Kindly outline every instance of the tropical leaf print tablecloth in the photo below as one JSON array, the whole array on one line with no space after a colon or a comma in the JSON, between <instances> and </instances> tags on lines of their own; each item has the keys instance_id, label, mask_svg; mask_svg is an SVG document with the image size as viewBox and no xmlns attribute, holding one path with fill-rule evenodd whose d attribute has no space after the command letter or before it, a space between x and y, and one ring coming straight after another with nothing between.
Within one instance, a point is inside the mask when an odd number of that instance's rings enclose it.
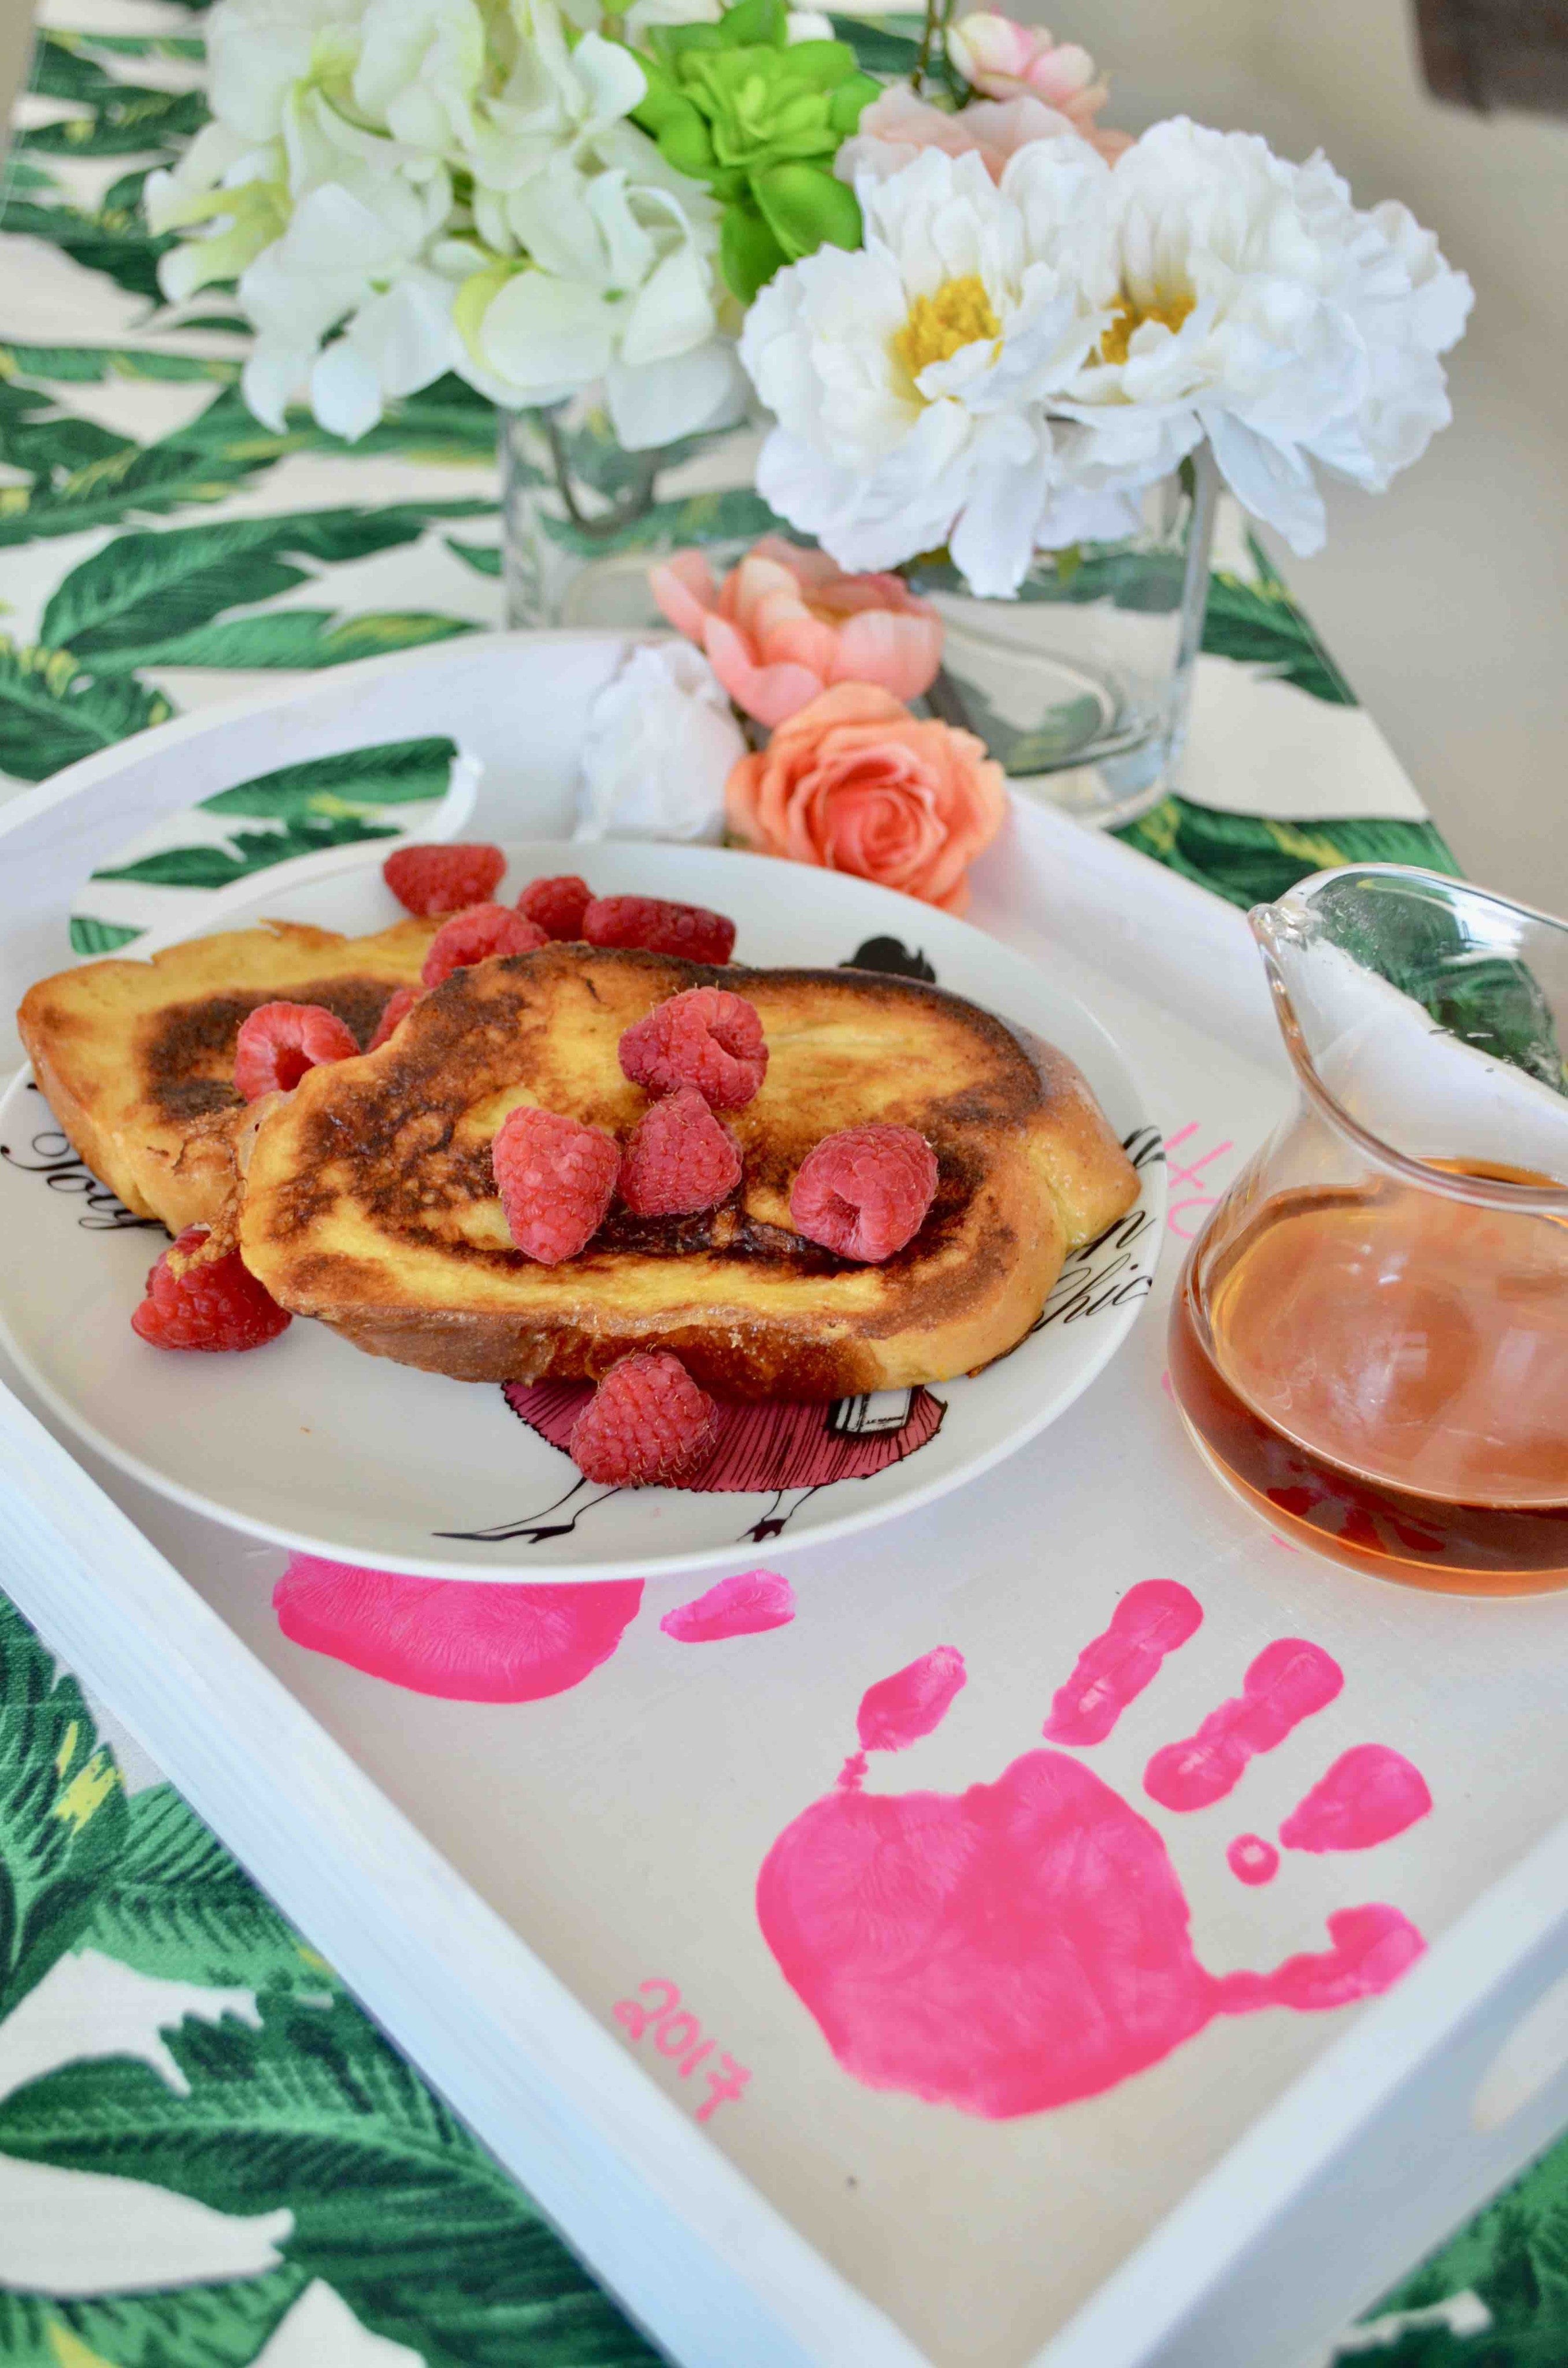
<instances>
[{"instance_id":1,"label":"tropical leaf print tablecloth","mask_svg":"<svg viewBox=\"0 0 1568 2368\"><path fill-rule=\"evenodd\" d=\"M153 1768L0 1597L0 2358L37 2368L610 2368L653 2356L494 2165ZM212 290L177 314L157 310L157 252L136 212L142 180L199 125L200 9L150 0L74 0L46 17L5 182L0 228L0 774L18 785L274 673L281 688L318 669L495 625L500 617L493 413L456 380L408 399L351 450L299 415L278 435L250 417L237 393L244 331ZM1244 905L1337 860L1452 860L1344 678L1259 548L1236 535L1214 579L1187 777L1191 797L1171 798L1123 834L1132 845ZM124 850L83 887L71 933L78 953L105 952L254 870L416 827L455 787L450 743L383 745L235 785ZM1409 2368L1546 2368L1568 2356L1568 2150L1558 2151L1443 2249L1341 2346Z\"/></svg>"}]
</instances>

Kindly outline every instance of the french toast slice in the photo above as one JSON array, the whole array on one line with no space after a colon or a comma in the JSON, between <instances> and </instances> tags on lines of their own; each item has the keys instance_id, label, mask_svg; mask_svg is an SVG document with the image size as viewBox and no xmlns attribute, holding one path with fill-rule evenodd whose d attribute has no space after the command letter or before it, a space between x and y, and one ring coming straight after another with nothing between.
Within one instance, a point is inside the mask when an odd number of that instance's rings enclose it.
<instances>
[{"instance_id":1,"label":"french toast slice","mask_svg":"<svg viewBox=\"0 0 1568 2368\"><path fill-rule=\"evenodd\" d=\"M247 1013L271 1000L320 1003L344 1019L362 1044L373 1033L386 1002L399 985L415 985L437 920L412 919L360 939L283 921L181 942L149 959L115 958L85 964L40 982L27 993L17 1016L18 1030L57 1121L83 1162L138 1215L158 1217L175 1233L190 1224L218 1224L235 1189L234 1140L247 1107L232 1085L236 1035Z\"/></svg>"},{"instance_id":2,"label":"french toast slice","mask_svg":"<svg viewBox=\"0 0 1568 2368\"><path fill-rule=\"evenodd\" d=\"M369 1352L472 1382L597 1379L626 1351L654 1345L676 1351L699 1383L730 1397L835 1397L942 1380L981 1367L1013 1347L1035 1322L1068 1250L1096 1237L1136 1201L1138 1179L1081 1075L1061 1053L1021 1038L992 1015L933 987L874 973L704 968L647 952L558 945L455 972L376 1053L314 1069L261 1121L250 1145L238 1236L246 1265L286 1308L324 1321ZM749 1106L724 1114L744 1152L743 1181L719 1208L694 1217L637 1220L618 1201L584 1253L552 1269L532 1262L511 1244L492 1175L490 1144L509 1110L532 1101L626 1137L648 1104L619 1067L620 1033L671 994L710 984L747 997L760 1014L771 1057L764 1085ZM809 1150L829 1132L871 1120L915 1126L937 1153L937 1195L915 1239L882 1266L853 1265L800 1237L789 1217L790 1182Z\"/></svg>"}]
</instances>

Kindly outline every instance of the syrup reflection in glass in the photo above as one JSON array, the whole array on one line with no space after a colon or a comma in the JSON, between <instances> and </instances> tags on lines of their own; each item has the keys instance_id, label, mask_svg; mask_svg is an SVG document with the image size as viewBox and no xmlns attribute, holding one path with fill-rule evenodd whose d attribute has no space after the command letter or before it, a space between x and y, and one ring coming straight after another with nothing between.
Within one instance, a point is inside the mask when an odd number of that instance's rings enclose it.
<instances>
[{"instance_id":1,"label":"syrup reflection in glass","mask_svg":"<svg viewBox=\"0 0 1568 2368\"><path fill-rule=\"evenodd\" d=\"M1375 865L1320 875L1253 916L1301 1090L1297 1108L1216 1209L1179 1282L1170 1334L1171 1385L1191 1434L1219 1476L1280 1535L1367 1571L1425 1588L1488 1595L1568 1587L1568 1105L1558 1026L1568 1019L1568 928L1438 876Z\"/></svg>"}]
</instances>

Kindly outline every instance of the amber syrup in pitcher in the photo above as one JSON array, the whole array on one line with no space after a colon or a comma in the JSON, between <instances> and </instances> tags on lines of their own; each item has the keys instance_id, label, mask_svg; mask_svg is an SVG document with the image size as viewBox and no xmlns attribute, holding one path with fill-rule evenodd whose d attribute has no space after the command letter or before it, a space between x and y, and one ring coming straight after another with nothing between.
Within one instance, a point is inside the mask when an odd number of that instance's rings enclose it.
<instances>
[{"instance_id":1,"label":"amber syrup in pitcher","mask_svg":"<svg viewBox=\"0 0 1568 2368\"><path fill-rule=\"evenodd\" d=\"M1287 1190L1264 1202L1244 1232L1206 1264L1200 1239L1179 1282L1170 1331L1170 1383L1188 1427L1219 1476L1283 1538L1389 1578L1426 1588L1480 1594L1530 1592L1568 1585L1568 1226L1557 1216L1474 1204L1391 1178L1365 1186ZM1559 1179L1526 1170L1458 1160L1426 1164L1483 1180L1552 1187Z\"/></svg>"}]
</instances>

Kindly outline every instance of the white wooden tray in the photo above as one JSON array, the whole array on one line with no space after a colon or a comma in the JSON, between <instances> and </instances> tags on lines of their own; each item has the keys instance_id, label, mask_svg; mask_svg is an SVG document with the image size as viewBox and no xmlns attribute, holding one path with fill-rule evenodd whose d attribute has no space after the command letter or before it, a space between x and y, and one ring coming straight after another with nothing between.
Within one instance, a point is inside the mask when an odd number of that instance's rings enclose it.
<instances>
[{"instance_id":1,"label":"white wooden tray","mask_svg":"<svg viewBox=\"0 0 1568 2368\"><path fill-rule=\"evenodd\" d=\"M1027 809L984 867L974 916L1083 996L1139 1069L1169 1143L1171 1244L1149 1313L1085 1398L1038 1441L970 1486L874 1535L798 1551L785 1535L736 1557L788 1577L797 1614L773 1631L692 1645L660 1622L711 1579L651 1581L616 1650L581 1683L545 1701L481 1706L414 1696L286 1641L270 1607L285 1556L161 1501L59 1445L16 1395L0 1400L0 1576L25 1612L107 1701L662 2345L691 2367L1300 2368L1342 2323L1568 2119L1568 1828L1558 1825L1568 1765L1561 1703L1568 1601L1429 1599L1369 1582L1279 1545L1231 1505L1189 1453L1162 1385L1164 1311L1182 1244L1288 1095L1248 936L1238 915L1121 848ZM971 1838L1028 1754L1089 1771L1106 1833L1157 1835L1117 1899L1133 1923L1173 1884L1191 1909L1192 1962L1220 1979L1326 1950L1329 1915L1382 1902L1426 1936L1429 1952L1376 2002L1239 2013L1188 1980L1187 2037L1171 2041L1172 1924L1155 1952L1153 2061L1131 2071L1124 1995L1100 1988L1100 2091L1014 2112L1059 2070L1068 2021L998 2039L998 1997L972 1918L938 1918L910 1961L855 1980L881 1888L915 1827ZM92 761L0 814L6 984L57 963L71 892L104 849L224 779L390 733L461 729L487 768L472 830L500 837L561 830L569 814L574 721L616 657L608 641L493 639L342 672L301 697L201 716ZM1237 1693L1256 1656L1280 1638L1307 1640L1343 1671L1343 1689L1201 1811L1168 1811L1143 1789L1150 1757ZM836 1784L868 1688L939 1646L961 1655L968 1679L942 1722L895 1757L874 1751L854 1817L883 1837L830 1948L817 1906L795 1886L799 1943L779 1943L777 1844L842 1904ZM1426 1774L1432 1813L1371 1850L1285 1856L1267 1887L1238 1882L1225 1853L1242 1832L1270 1836L1335 1759L1368 1741L1398 1749ZM1041 1743L1055 1697L1130 1588L1157 1578L1187 1589L1204 1616L1103 1740ZM1009 1931L1034 1864L1009 1832L987 1898ZM892 1995L919 2009L917 2041L889 2034ZM1045 1941L1087 1962L1067 1909ZM756 1886L771 1851L776 1874L766 1937Z\"/></svg>"}]
</instances>

